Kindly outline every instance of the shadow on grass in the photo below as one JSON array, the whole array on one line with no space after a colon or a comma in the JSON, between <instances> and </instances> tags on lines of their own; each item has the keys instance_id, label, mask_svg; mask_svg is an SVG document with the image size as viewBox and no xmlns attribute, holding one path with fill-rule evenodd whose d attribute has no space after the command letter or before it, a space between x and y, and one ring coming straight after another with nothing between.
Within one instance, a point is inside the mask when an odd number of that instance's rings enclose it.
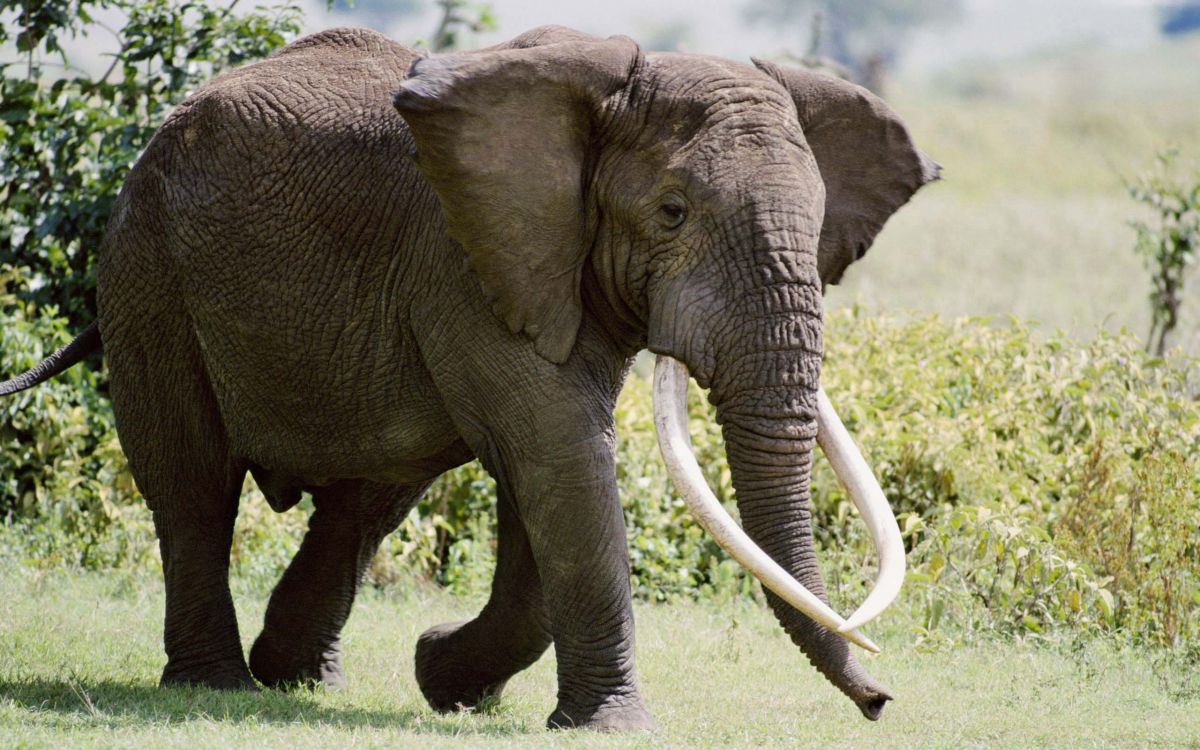
<instances>
[{"instance_id":1,"label":"shadow on grass","mask_svg":"<svg viewBox=\"0 0 1200 750\"><path fill-rule=\"evenodd\" d=\"M509 735L529 732L523 721L503 712L475 717L469 714L438 715L427 709L373 709L322 705L312 693L266 691L259 693L224 691L186 687L166 688L107 680L31 678L25 679L0 679L0 701L10 701L18 707L45 717L48 711L73 724L92 719L109 726L114 719L139 724L180 724L193 721L240 722L270 725L298 725L401 730L439 734L460 734L474 730L491 735Z\"/></svg>"}]
</instances>

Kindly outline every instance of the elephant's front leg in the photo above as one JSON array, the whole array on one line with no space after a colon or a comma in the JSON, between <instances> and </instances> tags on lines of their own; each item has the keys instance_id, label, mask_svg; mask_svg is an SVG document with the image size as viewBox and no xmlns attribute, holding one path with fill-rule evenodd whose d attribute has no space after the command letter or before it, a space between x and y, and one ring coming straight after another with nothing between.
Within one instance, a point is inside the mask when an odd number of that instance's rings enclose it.
<instances>
[{"instance_id":1,"label":"elephant's front leg","mask_svg":"<svg viewBox=\"0 0 1200 750\"><path fill-rule=\"evenodd\" d=\"M558 704L547 723L552 727L624 730L654 728L638 690L634 665L634 637L625 528L617 495L611 433L581 440L566 439L553 450L519 452L503 448L482 453L501 490L499 513L499 559L491 598L481 614L472 622L441 624L422 635L416 651L417 678L426 697L439 711L472 706L485 696L498 694L509 677L535 661L553 638L557 660Z\"/></svg>"},{"instance_id":2,"label":"elephant's front leg","mask_svg":"<svg viewBox=\"0 0 1200 750\"><path fill-rule=\"evenodd\" d=\"M646 710L636 682L634 652L634 631L625 527L616 485L612 431L583 440L563 440L558 447L507 462L508 477L518 499L517 512L527 532L540 579L557 661L558 704L548 721L549 726L620 730L653 728L655 722Z\"/></svg>"},{"instance_id":3,"label":"elephant's front leg","mask_svg":"<svg viewBox=\"0 0 1200 750\"><path fill-rule=\"evenodd\" d=\"M474 620L446 623L430 628L419 638L415 657L416 677L423 694L433 708L443 711L475 707L486 698L499 696L509 678L534 663L550 645L551 637L543 601L541 584L526 532L517 514L511 493L503 483L498 489L497 563L489 602Z\"/></svg>"},{"instance_id":4,"label":"elephant's front leg","mask_svg":"<svg viewBox=\"0 0 1200 750\"><path fill-rule=\"evenodd\" d=\"M303 544L270 597L263 629L250 652L249 665L254 676L268 687L324 684L335 687L342 683L340 632L348 617L358 587L382 539L397 527L429 485L390 486L361 481L345 481L317 490L313 498L315 508Z\"/></svg>"}]
</instances>

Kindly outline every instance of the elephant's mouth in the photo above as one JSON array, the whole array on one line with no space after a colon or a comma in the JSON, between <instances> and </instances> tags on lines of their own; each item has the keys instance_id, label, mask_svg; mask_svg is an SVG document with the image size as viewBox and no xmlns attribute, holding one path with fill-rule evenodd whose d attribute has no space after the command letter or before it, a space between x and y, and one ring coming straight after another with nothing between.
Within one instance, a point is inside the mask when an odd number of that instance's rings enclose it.
<instances>
[{"instance_id":1,"label":"elephant's mouth","mask_svg":"<svg viewBox=\"0 0 1200 750\"><path fill-rule=\"evenodd\" d=\"M898 595L905 573L905 555L899 527L881 488L823 391L818 391L817 441L864 520L881 560L874 587L865 601L849 618L843 618L786 571L765 552L738 526L707 486L693 452L687 429L687 394L689 374L686 364L661 354L656 361L653 392L655 423L659 445L671 479L699 523L712 535L717 544L765 586L802 613L839 636L876 654L881 649L857 629L880 615ZM879 695L858 705L867 718L876 719L890 696Z\"/></svg>"}]
</instances>

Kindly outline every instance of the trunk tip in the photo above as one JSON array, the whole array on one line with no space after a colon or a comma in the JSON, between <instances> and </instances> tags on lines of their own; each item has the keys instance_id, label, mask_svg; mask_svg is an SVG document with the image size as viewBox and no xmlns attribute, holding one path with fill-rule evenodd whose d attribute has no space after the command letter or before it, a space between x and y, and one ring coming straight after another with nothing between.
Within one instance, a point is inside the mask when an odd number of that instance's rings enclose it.
<instances>
[{"instance_id":1,"label":"trunk tip","mask_svg":"<svg viewBox=\"0 0 1200 750\"><path fill-rule=\"evenodd\" d=\"M871 721L877 721L881 717L885 704L893 698L887 693L880 692L872 696L856 701L857 704L864 717Z\"/></svg>"}]
</instances>

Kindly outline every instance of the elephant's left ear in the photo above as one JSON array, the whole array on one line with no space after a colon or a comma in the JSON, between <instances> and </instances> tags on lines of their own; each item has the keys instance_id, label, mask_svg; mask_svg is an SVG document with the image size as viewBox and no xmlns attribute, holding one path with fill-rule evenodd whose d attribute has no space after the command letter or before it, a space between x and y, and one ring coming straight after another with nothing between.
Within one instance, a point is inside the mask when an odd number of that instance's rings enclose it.
<instances>
[{"instance_id":1,"label":"elephant's left ear","mask_svg":"<svg viewBox=\"0 0 1200 750\"><path fill-rule=\"evenodd\" d=\"M539 355L562 364L571 352L582 316L580 281L589 243L584 197L584 177L604 100L625 86L641 53L635 43L624 37L595 41L581 36L554 43L435 56L416 61L395 98L395 106L409 125L417 145L417 165L440 199L450 235L461 244L495 312L513 332L530 336ZM553 40L565 36L554 30Z\"/></svg>"},{"instance_id":2,"label":"elephant's left ear","mask_svg":"<svg viewBox=\"0 0 1200 750\"><path fill-rule=\"evenodd\" d=\"M848 265L863 256L888 218L922 186L939 178L940 166L918 149L905 125L888 105L866 89L837 78L805 70L786 68L754 58L754 64L785 87L794 101L802 129L817 162L826 190L825 214L818 251L818 268L822 283L837 283Z\"/></svg>"}]
</instances>

